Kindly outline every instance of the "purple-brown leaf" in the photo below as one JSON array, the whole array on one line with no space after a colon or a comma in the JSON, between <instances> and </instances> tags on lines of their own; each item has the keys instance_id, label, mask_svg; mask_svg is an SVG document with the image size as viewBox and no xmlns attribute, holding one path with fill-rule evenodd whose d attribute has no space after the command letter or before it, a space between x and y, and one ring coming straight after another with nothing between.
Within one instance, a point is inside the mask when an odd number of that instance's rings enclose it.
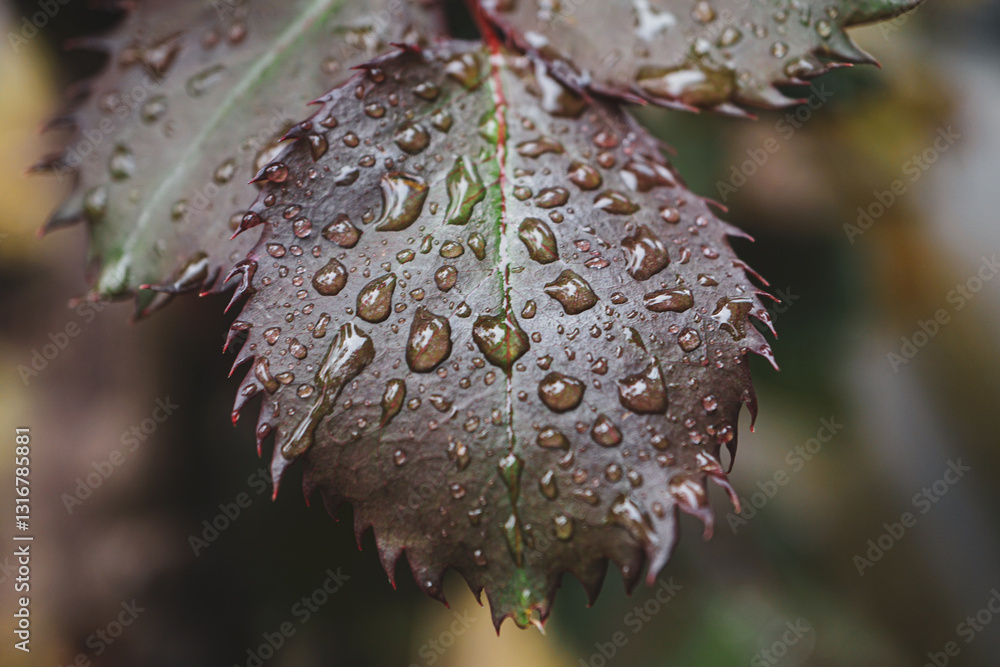
<instances>
[{"instance_id":1,"label":"purple-brown leaf","mask_svg":"<svg viewBox=\"0 0 1000 667\"><path fill-rule=\"evenodd\" d=\"M686 189L661 155L656 141L614 105L584 101L522 56L454 42L428 51L407 50L371 62L363 73L322 98L319 112L290 132L295 139L260 175L270 179L244 219L247 226L264 223L262 239L236 271L249 298L233 330L248 337L236 364L252 361L233 413L254 395L263 398L257 438L275 435L272 469L276 481L294 460L302 461L307 496L319 491L331 511L341 500L353 503L358 537L371 527L389 577L404 552L417 581L428 594L442 599L442 578L449 567L459 571L477 594L485 589L497 627L509 615L520 625L546 618L563 573L570 572L596 597L611 559L630 588L647 565L650 582L666 563L676 540L678 509L712 522L705 489L708 478L728 487L718 456L724 444L734 454L741 404L756 408L745 354L771 352L749 317L767 318L754 287L725 239L740 232L715 218L706 202ZM318 143L330 147L319 155L309 148Z\"/></svg>"}]
</instances>

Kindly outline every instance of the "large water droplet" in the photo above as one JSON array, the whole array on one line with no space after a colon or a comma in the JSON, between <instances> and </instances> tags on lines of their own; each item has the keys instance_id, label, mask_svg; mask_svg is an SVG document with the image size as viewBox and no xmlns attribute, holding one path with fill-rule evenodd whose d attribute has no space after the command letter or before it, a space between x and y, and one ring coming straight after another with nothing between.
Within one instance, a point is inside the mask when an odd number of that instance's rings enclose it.
<instances>
[{"instance_id":1,"label":"large water droplet","mask_svg":"<svg viewBox=\"0 0 1000 667\"><path fill-rule=\"evenodd\" d=\"M489 362L509 373L514 363L527 352L530 347L528 335L522 330L515 318L501 315L490 316L482 314L475 322L473 328L473 339L481 351Z\"/></svg>"},{"instance_id":2,"label":"large water droplet","mask_svg":"<svg viewBox=\"0 0 1000 667\"><path fill-rule=\"evenodd\" d=\"M664 414L668 409L667 394L659 362L652 361L642 372L628 376L617 382L621 405L634 412L644 414Z\"/></svg>"},{"instance_id":3,"label":"large water droplet","mask_svg":"<svg viewBox=\"0 0 1000 667\"><path fill-rule=\"evenodd\" d=\"M411 155L416 155L425 149L430 143L430 136L427 130L421 124L414 124L397 132L394 138L395 143L405 152Z\"/></svg>"},{"instance_id":4,"label":"large water droplet","mask_svg":"<svg viewBox=\"0 0 1000 667\"><path fill-rule=\"evenodd\" d=\"M657 543L658 539L653 529L652 522L648 515L642 512L634 502L622 494L615 501L609 511L609 521L626 529L636 540L645 545Z\"/></svg>"},{"instance_id":5,"label":"large water droplet","mask_svg":"<svg viewBox=\"0 0 1000 667\"><path fill-rule=\"evenodd\" d=\"M701 344L701 337L697 330L690 328L684 328L677 336L678 344L684 352L691 352L698 348Z\"/></svg>"},{"instance_id":6,"label":"large water droplet","mask_svg":"<svg viewBox=\"0 0 1000 667\"><path fill-rule=\"evenodd\" d=\"M322 236L326 239L342 247L349 248L354 247L357 243L361 235L361 231L351 223L346 214L340 214L322 230Z\"/></svg>"},{"instance_id":7,"label":"large water droplet","mask_svg":"<svg viewBox=\"0 0 1000 667\"><path fill-rule=\"evenodd\" d=\"M620 215L629 215L634 213L639 210L639 206L621 192L611 190L607 190L596 197L594 201L595 207L608 213Z\"/></svg>"},{"instance_id":8,"label":"large water droplet","mask_svg":"<svg viewBox=\"0 0 1000 667\"><path fill-rule=\"evenodd\" d=\"M357 314L363 319L372 323L378 323L387 319L391 313L392 299L397 279L395 274L391 273L380 277L367 284L359 293L357 299Z\"/></svg>"},{"instance_id":9,"label":"large water droplet","mask_svg":"<svg viewBox=\"0 0 1000 667\"><path fill-rule=\"evenodd\" d=\"M581 313L593 307L599 300L587 281L571 270L567 269L562 272L556 280L543 286L545 293L560 303L566 314L573 315Z\"/></svg>"},{"instance_id":10,"label":"large water droplet","mask_svg":"<svg viewBox=\"0 0 1000 667\"><path fill-rule=\"evenodd\" d=\"M478 260L483 260L485 256L486 245L484 237L478 232L474 232L468 236L468 244L471 249Z\"/></svg>"},{"instance_id":11,"label":"large water droplet","mask_svg":"<svg viewBox=\"0 0 1000 667\"><path fill-rule=\"evenodd\" d=\"M626 184L631 190L639 192L647 192L655 187L664 186L671 186L676 184L674 176L665 166L645 159L634 158L628 161L623 168L621 175Z\"/></svg>"},{"instance_id":12,"label":"large water droplet","mask_svg":"<svg viewBox=\"0 0 1000 667\"><path fill-rule=\"evenodd\" d=\"M569 179L582 190L592 190L596 189L602 185L603 181L601 174L596 168L586 163L577 161L572 163L569 168Z\"/></svg>"},{"instance_id":13,"label":"large water droplet","mask_svg":"<svg viewBox=\"0 0 1000 667\"><path fill-rule=\"evenodd\" d=\"M752 308L752 300L748 298L732 298L724 297L717 302L716 308L711 317L718 322L721 329L727 331L734 340L740 340L746 336L747 318Z\"/></svg>"},{"instance_id":14,"label":"large water droplet","mask_svg":"<svg viewBox=\"0 0 1000 667\"><path fill-rule=\"evenodd\" d=\"M555 187L545 188L541 190L535 200L535 204L541 208L556 208L564 205L568 202L569 196L569 191L565 188L558 186Z\"/></svg>"},{"instance_id":15,"label":"large water droplet","mask_svg":"<svg viewBox=\"0 0 1000 667\"><path fill-rule=\"evenodd\" d=\"M330 259L328 263L315 274L312 281L313 286L319 294L326 296L334 296L340 292L345 286L347 282L348 274L346 267L336 259Z\"/></svg>"},{"instance_id":16,"label":"large water droplet","mask_svg":"<svg viewBox=\"0 0 1000 667\"><path fill-rule=\"evenodd\" d=\"M661 271L669 265L669 255L663 242L644 225L640 225L634 234L626 237L621 243L626 252L627 264L627 271L635 279L641 281L647 280Z\"/></svg>"},{"instance_id":17,"label":"large water droplet","mask_svg":"<svg viewBox=\"0 0 1000 667\"><path fill-rule=\"evenodd\" d=\"M422 212L423 206L428 194L428 186L420 177L399 172L391 172L382 176L381 185L383 204L383 210L382 215L376 227L380 231L399 231L405 229L418 219Z\"/></svg>"},{"instance_id":18,"label":"large water droplet","mask_svg":"<svg viewBox=\"0 0 1000 667\"><path fill-rule=\"evenodd\" d=\"M307 413L296 426L281 449L282 455L289 460L296 458L306 451L313 441L315 432L321 420L332 410L343 387L363 371L375 359L375 349L370 337L349 321L341 327L315 377L315 385L319 390L319 395Z\"/></svg>"},{"instance_id":19,"label":"large water droplet","mask_svg":"<svg viewBox=\"0 0 1000 667\"><path fill-rule=\"evenodd\" d=\"M469 222L471 216L477 204L485 199L486 190L476 169L474 164L466 164L465 158L458 156L446 178L446 184L449 200L448 206L445 214L445 219L448 224L463 225Z\"/></svg>"},{"instance_id":20,"label":"large water droplet","mask_svg":"<svg viewBox=\"0 0 1000 667\"><path fill-rule=\"evenodd\" d=\"M518 236L527 248L530 257L541 264L546 264L556 261L559 257L555 238L551 230L545 222L536 218L526 218L519 226Z\"/></svg>"},{"instance_id":21,"label":"large water droplet","mask_svg":"<svg viewBox=\"0 0 1000 667\"><path fill-rule=\"evenodd\" d=\"M435 283L440 290L446 292L453 288L457 281L458 273L456 267L449 265L444 265L435 272Z\"/></svg>"},{"instance_id":22,"label":"large water droplet","mask_svg":"<svg viewBox=\"0 0 1000 667\"><path fill-rule=\"evenodd\" d=\"M452 347L450 322L446 318L436 315L422 305L416 311L411 327L406 349L406 362L414 372L430 372L450 355Z\"/></svg>"},{"instance_id":23,"label":"large water droplet","mask_svg":"<svg viewBox=\"0 0 1000 667\"><path fill-rule=\"evenodd\" d=\"M483 75L481 65L475 53L468 52L456 56L447 61L445 65L445 72L453 79L467 89L475 88L479 83Z\"/></svg>"},{"instance_id":24,"label":"large water droplet","mask_svg":"<svg viewBox=\"0 0 1000 667\"><path fill-rule=\"evenodd\" d=\"M644 303L647 309L654 312L684 312L693 306L693 297L690 289L684 288L674 288L670 289L660 290L649 293L644 296Z\"/></svg>"}]
</instances>

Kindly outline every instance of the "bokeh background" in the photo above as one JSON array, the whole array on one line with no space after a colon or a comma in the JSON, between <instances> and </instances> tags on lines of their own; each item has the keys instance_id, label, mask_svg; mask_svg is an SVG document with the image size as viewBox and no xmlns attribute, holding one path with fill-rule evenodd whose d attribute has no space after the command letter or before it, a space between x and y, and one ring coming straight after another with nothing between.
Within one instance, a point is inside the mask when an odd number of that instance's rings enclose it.
<instances>
[{"instance_id":1,"label":"bokeh background","mask_svg":"<svg viewBox=\"0 0 1000 667\"><path fill-rule=\"evenodd\" d=\"M54 178L24 176L25 168L60 142L37 128L63 106L65 88L102 64L99 55L61 52L63 40L114 20L88 14L82 1L73 0L19 52L0 45L0 423L6 441L16 425L33 427L33 639L30 657L12 649L12 548L0 547L0 662L4 665L248 665L256 652L266 665L533 665L559 667L732 665L901 666L944 665L1000 665L1000 609L1000 277L982 266L1000 251L1000 3L972 0L930 0L906 19L853 31L858 42L884 65L839 70L820 79L824 89L798 91L815 102L790 123L785 112L760 113L757 122L645 109L639 116L678 152L674 160L695 191L727 202L730 220L758 239L736 244L741 256L765 276L786 303L771 310L781 337L775 344L780 374L756 358L752 363L762 411L753 433L744 418L732 484L754 509L735 520L725 497L716 494L717 534L706 543L696 520L682 517L683 540L660 580L673 583L673 595L662 605L644 585L626 597L618 572L611 572L593 609L574 579L566 578L544 635L505 624L500 638L457 574L448 576L450 610L420 594L402 565L394 592L379 564L369 535L359 552L348 515L334 522L319 505L306 506L293 471L276 502L262 492L250 418L233 428L228 415L237 383L226 378L231 358L219 353L229 319L221 313L227 297L183 298L145 322L130 324L131 305L113 304L83 313L65 304L83 289L85 233L81 227L39 239L35 233L68 187ZM121 446L122 434L152 417L158 400L178 406L84 502L68 510L63 497ZM16 367L72 321L82 330L39 376L24 384ZM13 458L4 444L0 470L0 544L9 545L13 520ZM250 504L196 556L188 540L244 492ZM897 179L906 179L907 191L859 236L845 229ZM941 308L949 319L905 364L888 359ZM773 139L779 147L735 192L719 190L752 152ZM294 605L324 585L328 570L348 577L305 623ZM907 166L949 128L959 138L913 181ZM6 36L37 3L9 1L0 6L0 33ZM258 648L287 620L297 629L272 656ZM905 511L917 517L898 539L885 534ZM952 484L940 482L951 464L970 468ZM980 290L959 301L948 296L959 284ZM782 472L784 483L769 497L761 491ZM838 425L832 438L812 442L830 422ZM114 624L122 613L136 618L118 634ZM957 642L958 656L943 655L947 642ZM918 500L927 487L935 502Z\"/></svg>"}]
</instances>

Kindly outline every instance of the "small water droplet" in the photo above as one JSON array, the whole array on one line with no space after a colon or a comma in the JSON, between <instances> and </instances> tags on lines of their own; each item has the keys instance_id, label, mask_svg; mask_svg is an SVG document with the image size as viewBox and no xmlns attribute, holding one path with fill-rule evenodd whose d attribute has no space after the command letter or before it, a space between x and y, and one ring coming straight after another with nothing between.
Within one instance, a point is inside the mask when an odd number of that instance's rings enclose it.
<instances>
[{"instance_id":1,"label":"small water droplet","mask_svg":"<svg viewBox=\"0 0 1000 667\"><path fill-rule=\"evenodd\" d=\"M562 432L551 426L545 426L538 434L536 441L539 446L545 448L567 450L570 448L570 442Z\"/></svg>"},{"instance_id":2,"label":"small water droplet","mask_svg":"<svg viewBox=\"0 0 1000 667\"><path fill-rule=\"evenodd\" d=\"M380 426L384 428L400 411L405 401L406 391L406 386L403 380L397 379L388 380L381 402L381 411ZM396 465L402 465L398 460ZM405 454L403 454L403 459L405 462ZM400 454L403 450L397 450Z\"/></svg>"},{"instance_id":3,"label":"small water droplet","mask_svg":"<svg viewBox=\"0 0 1000 667\"><path fill-rule=\"evenodd\" d=\"M697 330L690 328L684 328L678 335L678 343L682 350L686 352L691 352L698 348L701 344L701 337Z\"/></svg>"},{"instance_id":4,"label":"small water droplet","mask_svg":"<svg viewBox=\"0 0 1000 667\"><path fill-rule=\"evenodd\" d=\"M690 289L684 288L673 288L671 289L660 290L649 293L644 296L644 304L647 309L654 312L683 312L689 309L693 306L693 297Z\"/></svg>"},{"instance_id":5,"label":"small water droplet","mask_svg":"<svg viewBox=\"0 0 1000 667\"><path fill-rule=\"evenodd\" d=\"M553 517L553 522L555 529L555 533L558 539L565 541L571 540L574 531L572 518L562 514L560 514Z\"/></svg>"},{"instance_id":6,"label":"small water droplet","mask_svg":"<svg viewBox=\"0 0 1000 667\"><path fill-rule=\"evenodd\" d=\"M540 138L519 143L515 147L519 155L525 157L536 158L546 153L564 153L564 147L558 142L552 139L545 137Z\"/></svg>"},{"instance_id":7,"label":"small water droplet","mask_svg":"<svg viewBox=\"0 0 1000 667\"><path fill-rule=\"evenodd\" d=\"M109 171L111 176L116 180L123 180L129 178L135 170L135 161L133 153L124 145L117 145L113 151L109 161Z\"/></svg>"},{"instance_id":8,"label":"small water droplet","mask_svg":"<svg viewBox=\"0 0 1000 667\"><path fill-rule=\"evenodd\" d=\"M600 194L595 198L594 203L595 207L608 213L622 215L630 215L639 210L639 206L621 192L609 190Z\"/></svg>"},{"instance_id":9,"label":"small water droplet","mask_svg":"<svg viewBox=\"0 0 1000 667\"><path fill-rule=\"evenodd\" d=\"M220 64L216 64L200 71L189 78L186 83L186 90L189 95L193 97L199 97L205 93L221 81L223 72L225 68Z\"/></svg>"}]
</instances>

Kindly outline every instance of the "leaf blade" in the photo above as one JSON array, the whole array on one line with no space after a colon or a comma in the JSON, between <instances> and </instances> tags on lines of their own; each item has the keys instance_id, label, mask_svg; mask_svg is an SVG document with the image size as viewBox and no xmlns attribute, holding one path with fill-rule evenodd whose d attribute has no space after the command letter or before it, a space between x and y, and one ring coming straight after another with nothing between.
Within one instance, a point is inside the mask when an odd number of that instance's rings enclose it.
<instances>
[{"instance_id":1,"label":"leaf blade","mask_svg":"<svg viewBox=\"0 0 1000 667\"><path fill-rule=\"evenodd\" d=\"M723 444L733 451L741 404L756 405L744 355L771 352L748 318L765 316L752 308L757 293L724 238L735 230L714 218L707 203L689 192L660 155L656 141L613 105L584 102L519 56L453 44L422 52L410 50L372 62L364 74L325 96L317 114L291 132L298 137L272 167L289 177L268 184L250 212L266 222L263 236L246 261L255 268L252 293L235 327L249 336L236 364L254 360L237 400L237 412L252 395L264 396L257 437L276 436L271 472L277 480L292 461L302 459L307 496L319 491L330 508L345 500L354 505L356 533L372 528L389 575L403 552L424 592L439 598L445 569L456 568L477 592L486 591L497 627L509 615L520 626L546 617L563 572L574 573L592 596L601 588L607 560L617 563L629 588L639 580L644 561L651 581L666 562L676 540L676 511L690 512L711 523L705 487L708 478L726 484L717 456ZM463 225L451 225L451 202L469 190L448 187L458 159L475 166L486 192ZM375 349L358 373L329 375L327 359L344 357L345 326ZM334 296L310 292L307 282L333 259L347 267L347 281ZM434 126L424 149L412 155L389 141L402 127ZM542 242L558 259L541 262L519 224L529 218L548 227ZM346 249L319 231L344 217L361 231L356 244ZM407 226L379 226L413 194L416 177L423 185ZM307 137L319 131L336 148L314 162ZM669 289L689 291L685 299L646 304L646 294ZM333 175L345 164L361 166L357 181L338 186ZM335 130L319 130L318 120L335 115ZM431 101L414 92L430 86L440 91ZM283 214L290 208L309 223L296 225ZM601 177L578 178L582 162ZM303 448L300 433L314 436Z\"/></svg>"}]
</instances>

